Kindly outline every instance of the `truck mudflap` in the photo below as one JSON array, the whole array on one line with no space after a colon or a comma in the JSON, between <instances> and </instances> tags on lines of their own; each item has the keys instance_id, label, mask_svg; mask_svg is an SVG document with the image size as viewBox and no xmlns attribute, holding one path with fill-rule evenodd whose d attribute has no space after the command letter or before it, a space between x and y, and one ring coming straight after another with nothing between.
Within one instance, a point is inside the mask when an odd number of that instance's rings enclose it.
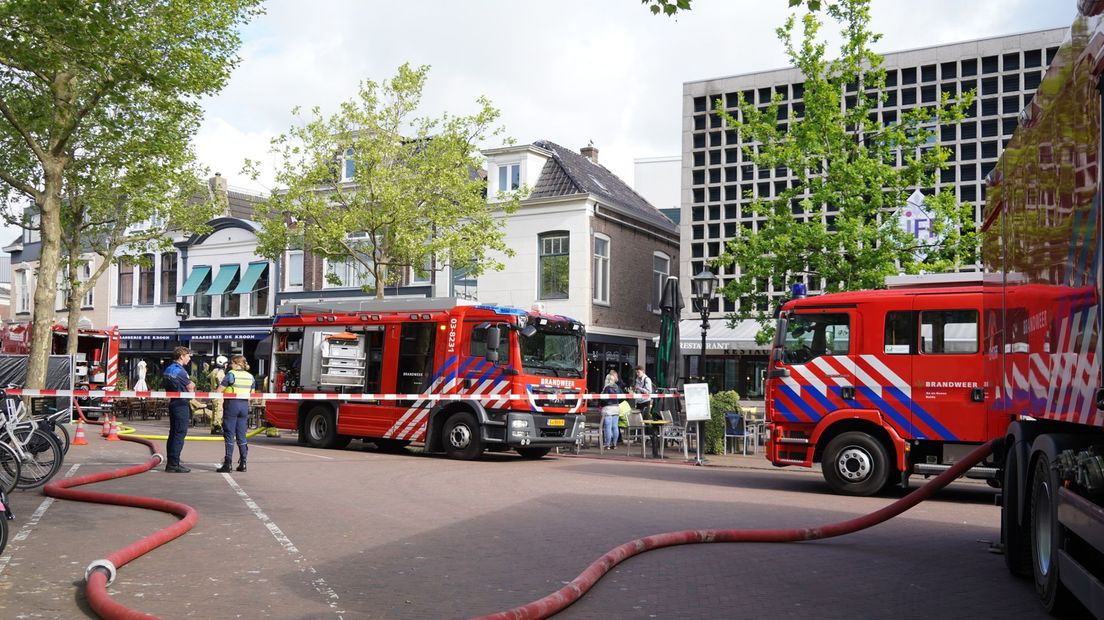
<instances>
[{"instance_id":1,"label":"truck mudflap","mask_svg":"<svg viewBox=\"0 0 1104 620\"><path fill-rule=\"evenodd\" d=\"M550 415L538 413L511 411L506 414L503 442L510 447L572 447L581 439L584 416L577 414L556 414Z\"/></svg>"}]
</instances>

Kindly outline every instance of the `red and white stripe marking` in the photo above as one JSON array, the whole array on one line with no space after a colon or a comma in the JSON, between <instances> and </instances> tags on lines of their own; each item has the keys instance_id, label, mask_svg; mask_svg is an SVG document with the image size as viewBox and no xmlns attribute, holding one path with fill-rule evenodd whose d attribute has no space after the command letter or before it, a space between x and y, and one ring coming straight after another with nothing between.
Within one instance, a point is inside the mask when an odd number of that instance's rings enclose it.
<instances>
[{"instance_id":1,"label":"red and white stripe marking","mask_svg":"<svg viewBox=\"0 0 1104 620\"><path fill-rule=\"evenodd\" d=\"M496 401L517 400L530 400L529 394L500 393L496 391L485 393L431 393L409 394L343 393L316 392L308 393L282 393L260 392L233 394L217 392L128 391L106 390L62 390L13 388L4 391L11 396L46 397L145 398L193 399L284 400L335 400L342 401L357 400L412 401L471 400ZM637 399L636 394L574 394L564 393L564 400ZM681 397L680 393L650 394L652 399L675 398Z\"/></svg>"}]
</instances>

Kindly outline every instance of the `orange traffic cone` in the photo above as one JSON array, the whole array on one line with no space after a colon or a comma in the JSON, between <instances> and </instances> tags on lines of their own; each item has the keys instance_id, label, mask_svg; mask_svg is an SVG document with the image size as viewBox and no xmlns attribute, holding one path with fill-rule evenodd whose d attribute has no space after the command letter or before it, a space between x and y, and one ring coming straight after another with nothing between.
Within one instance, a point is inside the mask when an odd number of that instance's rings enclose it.
<instances>
[{"instance_id":1,"label":"orange traffic cone","mask_svg":"<svg viewBox=\"0 0 1104 620\"><path fill-rule=\"evenodd\" d=\"M85 432L84 425L83 421L78 420L76 426L74 438L70 445L89 445L85 437Z\"/></svg>"},{"instance_id":2,"label":"orange traffic cone","mask_svg":"<svg viewBox=\"0 0 1104 620\"><path fill-rule=\"evenodd\" d=\"M120 441L118 434L118 424L116 419L113 415L110 424L110 430L108 435L106 439L108 441Z\"/></svg>"}]
</instances>

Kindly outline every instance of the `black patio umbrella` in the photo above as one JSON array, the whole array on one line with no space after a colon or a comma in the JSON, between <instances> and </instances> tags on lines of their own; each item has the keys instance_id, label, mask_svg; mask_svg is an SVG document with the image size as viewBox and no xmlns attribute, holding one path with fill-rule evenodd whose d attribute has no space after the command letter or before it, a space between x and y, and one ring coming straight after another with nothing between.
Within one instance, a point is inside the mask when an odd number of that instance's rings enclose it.
<instances>
[{"instance_id":1,"label":"black patio umbrella","mask_svg":"<svg viewBox=\"0 0 1104 620\"><path fill-rule=\"evenodd\" d=\"M669 276L665 284L661 299L661 322L657 354L656 377L656 383L657 387L673 389L677 388L680 377L680 358L679 319L684 305L679 290L678 277Z\"/></svg>"}]
</instances>

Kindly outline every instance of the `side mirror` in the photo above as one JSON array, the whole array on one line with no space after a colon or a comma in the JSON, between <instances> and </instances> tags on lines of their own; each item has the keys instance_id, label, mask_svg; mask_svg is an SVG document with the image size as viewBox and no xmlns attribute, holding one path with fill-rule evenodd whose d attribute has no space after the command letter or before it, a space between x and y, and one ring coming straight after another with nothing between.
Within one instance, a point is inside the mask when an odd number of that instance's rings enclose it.
<instances>
[{"instance_id":1,"label":"side mirror","mask_svg":"<svg viewBox=\"0 0 1104 620\"><path fill-rule=\"evenodd\" d=\"M520 335L527 338L531 337L537 333L537 331L535 327L531 325L528 325L520 330Z\"/></svg>"},{"instance_id":2,"label":"side mirror","mask_svg":"<svg viewBox=\"0 0 1104 620\"><path fill-rule=\"evenodd\" d=\"M497 363L499 358L499 349L501 342L501 331L499 327L495 326L491 326L486 329L486 348L485 359L491 362Z\"/></svg>"}]
</instances>

